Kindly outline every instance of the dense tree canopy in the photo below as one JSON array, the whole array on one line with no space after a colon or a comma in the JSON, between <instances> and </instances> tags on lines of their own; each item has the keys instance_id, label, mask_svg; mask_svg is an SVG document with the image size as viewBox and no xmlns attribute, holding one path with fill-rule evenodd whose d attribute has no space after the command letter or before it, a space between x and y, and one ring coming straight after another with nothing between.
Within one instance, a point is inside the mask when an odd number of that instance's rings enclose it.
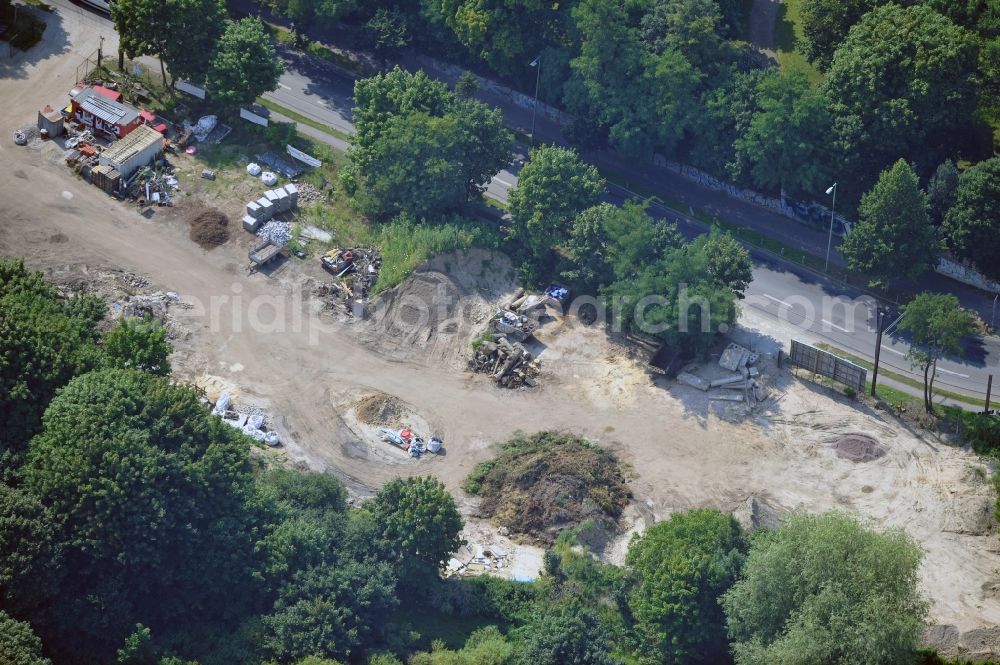
<instances>
[{"instance_id":1,"label":"dense tree canopy","mask_svg":"<svg viewBox=\"0 0 1000 665\"><path fill-rule=\"evenodd\" d=\"M231 594L236 585L249 583L247 570L231 565L232 557L244 558L251 545L245 504L249 498L251 478L246 439L202 408L194 391L138 371L110 369L75 377L46 409L43 431L31 442L24 471L25 487L60 519L60 539L69 575L55 602L61 608L50 631L62 645L75 645L67 659L99 659L101 654L117 646L136 619L154 627L168 621L234 606Z\"/></svg>"},{"instance_id":2,"label":"dense tree canopy","mask_svg":"<svg viewBox=\"0 0 1000 665\"><path fill-rule=\"evenodd\" d=\"M412 583L435 575L461 543L459 536L463 523L453 499L440 481L432 477L413 477L405 479L394 479L383 486L366 508L371 515L379 538L386 544L386 559L394 564L401 579Z\"/></svg>"},{"instance_id":3,"label":"dense tree canopy","mask_svg":"<svg viewBox=\"0 0 1000 665\"><path fill-rule=\"evenodd\" d=\"M50 661L42 656L42 642L35 634L29 624L16 620L0 609L0 661L6 665L51 665Z\"/></svg>"},{"instance_id":4,"label":"dense tree canopy","mask_svg":"<svg viewBox=\"0 0 1000 665\"><path fill-rule=\"evenodd\" d=\"M231 109L240 106L249 106L262 94L276 89L283 70L282 60L278 59L268 33L258 18L245 18L235 22L229 22L218 41L207 76L207 84L215 101Z\"/></svg>"},{"instance_id":5,"label":"dense tree canopy","mask_svg":"<svg viewBox=\"0 0 1000 665\"><path fill-rule=\"evenodd\" d=\"M951 160L947 160L939 165L929 180L927 186L928 212L932 221L937 225L941 225L945 217L955 200L959 182L959 173L957 168Z\"/></svg>"},{"instance_id":6,"label":"dense tree canopy","mask_svg":"<svg viewBox=\"0 0 1000 665\"><path fill-rule=\"evenodd\" d=\"M1000 281L1000 158L992 158L973 166L960 176L953 203L946 213L944 222L948 246L961 258L969 260L984 274Z\"/></svg>"},{"instance_id":7,"label":"dense tree canopy","mask_svg":"<svg viewBox=\"0 0 1000 665\"><path fill-rule=\"evenodd\" d=\"M41 415L55 392L75 374L97 365L99 356L94 343L97 336L89 301L81 300L88 307L74 308L72 302L62 301L39 273L28 271L20 261L0 261L0 415L4 423L0 431L0 453L7 449L15 453L23 449L31 435L39 429Z\"/></svg>"},{"instance_id":8,"label":"dense tree canopy","mask_svg":"<svg viewBox=\"0 0 1000 665\"><path fill-rule=\"evenodd\" d=\"M823 515L794 514L776 530L758 532L753 538L741 579L725 594L723 601L737 665L769 665L776 663L819 665L862 663L873 665L895 665L913 662L927 606L918 589L918 569L922 555L919 546L902 531L875 533L845 514L831 513Z\"/></svg>"},{"instance_id":9,"label":"dense tree canopy","mask_svg":"<svg viewBox=\"0 0 1000 665\"><path fill-rule=\"evenodd\" d=\"M170 371L168 357L172 350L170 343L166 340L166 330L164 326L152 318L140 320L121 318L118 325L104 337L104 349L108 364L116 367L140 369L153 374L168 375Z\"/></svg>"},{"instance_id":10,"label":"dense tree canopy","mask_svg":"<svg viewBox=\"0 0 1000 665\"><path fill-rule=\"evenodd\" d=\"M728 649L724 615L718 600L738 578L743 562L746 546L741 529L732 516L708 509L673 514L667 521L655 524L629 546L626 564L632 583L627 593L629 610L642 637L645 653L652 661L681 664L718 662L725 658Z\"/></svg>"},{"instance_id":11,"label":"dense tree canopy","mask_svg":"<svg viewBox=\"0 0 1000 665\"><path fill-rule=\"evenodd\" d=\"M543 257L551 250L568 239L575 217L583 210L596 204L604 189L604 181L593 166L583 163L575 151L555 146L541 146L531 151L530 160L521 171L517 187L510 190L509 199L513 237L519 240L537 257Z\"/></svg>"},{"instance_id":12,"label":"dense tree canopy","mask_svg":"<svg viewBox=\"0 0 1000 665\"><path fill-rule=\"evenodd\" d=\"M804 72L793 69L790 73L764 75L758 86L756 100L758 110L753 116L745 134L736 139L735 145L738 162L747 164L751 178L758 187L783 192L811 194L816 191L826 179L828 167L828 139L830 120L822 94L810 84Z\"/></svg>"},{"instance_id":13,"label":"dense tree canopy","mask_svg":"<svg viewBox=\"0 0 1000 665\"><path fill-rule=\"evenodd\" d=\"M802 47L805 55L823 69L829 68L836 50L844 41L850 29L854 25L870 10L875 6L877 0L803 0L800 7L801 24L805 39Z\"/></svg>"},{"instance_id":14,"label":"dense tree canopy","mask_svg":"<svg viewBox=\"0 0 1000 665\"><path fill-rule=\"evenodd\" d=\"M905 161L899 160L892 168L882 173L874 188L862 197L858 220L844 240L841 249L851 269L870 276L874 281L903 277L914 279L933 266L940 253L940 243L935 229L928 216L926 195L920 189L916 174Z\"/></svg>"},{"instance_id":15,"label":"dense tree canopy","mask_svg":"<svg viewBox=\"0 0 1000 665\"><path fill-rule=\"evenodd\" d=\"M879 172L900 158L916 163L921 174L926 175L961 143L969 127L977 99L975 76L977 64L977 44L970 34L930 8L921 5L905 6L886 3L865 15L837 50L824 85L834 123L834 135L845 160L836 176L841 182L846 200L854 200L874 182Z\"/></svg>"},{"instance_id":16,"label":"dense tree canopy","mask_svg":"<svg viewBox=\"0 0 1000 665\"><path fill-rule=\"evenodd\" d=\"M456 208L482 192L485 184L510 161L510 135L504 126L501 113L474 100L459 98L442 83L430 79L422 72L415 74L396 68L390 72L358 81L355 87L355 121L357 136L348 155L365 180L366 190L360 201L366 213L382 218L402 212L417 220Z\"/></svg>"}]
</instances>

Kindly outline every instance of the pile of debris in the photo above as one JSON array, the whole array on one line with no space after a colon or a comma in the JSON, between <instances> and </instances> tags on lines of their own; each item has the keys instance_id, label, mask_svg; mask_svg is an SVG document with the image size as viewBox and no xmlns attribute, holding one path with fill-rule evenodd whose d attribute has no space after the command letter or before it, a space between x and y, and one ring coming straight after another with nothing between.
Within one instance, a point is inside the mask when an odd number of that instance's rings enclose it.
<instances>
[{"instance_id":1,"label":"pile of debris","mask_svg":"<svg viewBox=\"0 0 1000 665\"><path fill-rule=\"evenodd\" d=\"M212 413L222 418L223 422L241 431L248 436L269 446L274 447L280 445L280 438L276 432L266 427L267 418L263 411L255 407L235 407L228 391L221 394L212 409Z\"/></svg>"},{"instance_id":2,"label":"pile of debris","mask_svg":"<svg viewBox=\"0 0 1000 665\"><path fill-rule=\"evenodd\" d=\"M299 199L302 204L310 203L323 202L326 198L322 191L308 183L302 183L298 185Z\"/></svg>"},{"instance_id":3,"label":"pile of debris","mask_svg":"<svg viewBox=\"0 0 1000 665\"><path fill-rule=\"evenodd\" d=\"M759 369L755 366L760 355L734 343L730 343L724 351L719 361L719 366L732 373L712 380L705 379L688 371L681 372L676 378L680 382L706 392L719 387L722 391L711 395L711 399L730 402L744 402L749 410L753 410L757 404L767 399L767 392Z\"/></svg>"},{"instance_id":4,"label":"pile of debris","mask_svg":"<svg viewBox=\"0 0 1000 665\"><path fill-rule=\"evenodd\" d=\"M189 227L189 238L207 250L221 245L229 240L230 235L228 218L221 211L214 209L197 210L186 219Z\"/></svg>"},{"instance_id":5,"label":"pile of debris","mask_svg":"<svg viewBox=\"0 0 1000 665\"><path fill-rule=\"evenodd\" d=\"M446 577L456 575L481 574L487 571L504 569L510 565L509 556L505 548L501 547L494 543L485 545L478 543L465 543L457 550L449 560L444 573Z\"/></svg>"},{"instance_id":6,"label":"pile of debris","mask_svg":"<svg viewBox=\"0 0 1000 665\"><path fill-rule=\"evenodd\" d=\"M443 443L440 438L432 436L426 443L422 438L414 434L411 428L405 426L398 430L385 427L379 428L378 433L382 440L407 452L411 457L418 458L425 453L439 453Z\"/></svg>"},{"instance_id":7,"label":"pile of debris","mask_svg":"<svg viewBox=\"0 0 1000 665\"><path fill-rule=\"evenodd\" d=\"M320 288L316 293L322 297L334 295L344 302L363 301L377 281L382 262L382 257L378 247L358 247L356 248L334 248L325 253L321 258L321 264L324 269L335 277L342 280Z\"/></svg>"},{"instance_id":8,"label":"pile of debris","mask_svg":"<svg viewBox=\"0 0 1000 665\"><path fill-rule=\"evenodd\" d=\"M537 377L540 372L540 362L519 341L512 342L504 335L499 335L492 341L483 341L475 351L470 367L474 372L489 373L499 386L508 388L533 387L538 386Z\"/></svg>"}]
</instances>

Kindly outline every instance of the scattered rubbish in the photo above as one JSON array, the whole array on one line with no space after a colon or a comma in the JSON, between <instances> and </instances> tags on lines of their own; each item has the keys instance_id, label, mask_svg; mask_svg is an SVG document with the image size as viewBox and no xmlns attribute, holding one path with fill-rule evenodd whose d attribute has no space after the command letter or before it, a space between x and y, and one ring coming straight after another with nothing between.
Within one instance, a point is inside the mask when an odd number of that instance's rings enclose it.
<instances>
[{"instance_id":1,"label":"scattered rubbish","mask_svg":"<svg viewBox=\"0 0 1000 665\"><path fill-rule=\"evenodd\" d=\"M382 263L382 256L377 247L362 248L333 248L321 257L321 264L325 270L341 281L319 285L314 294L322 299L327 307L343 307L350 310L353 316L360 319L364 314L364 301L369 291L377 281Z\"/></svg>"},{"instance_id":2,"label":"scattered rubbish","mask_svg":"<svg viewBox=\"0 0 1000 665\"><path fill-rule=\"evenodd\" d=\"M324 243L332 242L333 234L327 231L311 225L301 225L301 237L307 240L315 240Z\"/></svg>"},{"instance_id":3,"label":"scattered rubbish","mask_svg":"<svg viewBox=\"0 0 1000 665\"><path fill-rule=\"evenodd\" d=\"M304 169L289 162L273 151L269 151L257 156L257 161L261 164L268 167L290 179L295 178L303 173Z\"/></svg>"},{"instance_id":4,"label":"scattered rubbish","mask_svg":"<svg viewBox=\"0 0 1000 665\"><path fill-rule=\"evenodd\" d=\"M214 181L216 178L216 171L207 169L201 171L201 177L205 179ZM176 185L176 178L175 183Z\"/></svg>"},{"instance_id":5,"label":"scattered rubbish","mask_svg":"<svg viewBox=\"0 0 1000 665\"><path fill-rule=\"evenodd\" d=\"M13 139L15 143L20 146L24 146L28 143L28 138L26 132L19 130L14 130L13 135Z\"/></svg>"},{"instance_id":6,"label":"scattered rubbish","mask_svg":"<svg viewBox=\"0 0 1000 665\"><path fill-rule=\"evenodd\" d=\"M207 115L200 118L195 125L189 125L185 122L185 128L190 129L196 140L200 142L204 142L215 128L219 119L214 115Z\"/></svg>"},{"instance_id":7,"label":"scattered rubbish","mask_svg":"<svg viewBox=\"0 0 1000 665\"><path fill-rule=\"evenodd\" d=\"M404 427L399 430L382 427L378 431L380 437L384 441L402 449L409 453L411 457L418 458L423 454L429 450L422 438L418 436L408 427ZM430 452L437 452L441 449L439 444L436 450Z\"/></svg>"},{"instance_id":8,"label":"scattered rubbish","mask_svg":"<svg viewBox=\"0 0 1000 665\"><path fill-rule=\"evenodd\" d=\"M244 434L266 445L273 447L280 445L280 438L278 434L266 427L267 417L261 410L255 407L236 407L229 391L223 391L212 408L212 414L221 418L223 422L239 430Z\"/></svg>"}]
</instances>

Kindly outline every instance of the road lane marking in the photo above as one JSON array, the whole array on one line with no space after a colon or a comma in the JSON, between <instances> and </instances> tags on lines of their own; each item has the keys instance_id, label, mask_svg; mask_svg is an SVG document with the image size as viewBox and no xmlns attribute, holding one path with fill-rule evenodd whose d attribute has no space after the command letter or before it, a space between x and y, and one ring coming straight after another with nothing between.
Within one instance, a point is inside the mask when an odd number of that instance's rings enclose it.
<instances>
[{"instance_id":1,"label":"road lane marking","mask_svg":"<svg viewBox=\"0 0 1000 665\"><path fill-rule=\"evenodd\" d=\"M768 294L761 294L765 297L783 306L790 308L792 306L783 301Z\"/></svg>"},{"instance_id":2,"label":"road lane marking","mask_svg":"<svg viewBox=\"0 0 1000 665\"><path fill-rule=\"evenodd\" d=\"M492 180L495 182L499 183L508 187L512 187L515 186L511 183L496 177L495 176Z\"/></svg>"},{"instance_id":3,"label":"road lane marking","mask_svg":"<svg viewBox=\"0 0 1000 665\"><path fill-rule=\"evenodd\" d=\"M287 90L291 90L292 89L288 86L279 82L278 84L279 86L280 87Z\"/></svg>"},{"instance_id":4,"label":"road lane marking","mask_svg":"<svg viewBox=\"0 0 1000 665\"><path fill-rule=\"evenodd\" d=\"M833 327L845 333L851 334L851 331L845 328L831 322L825 319L821 319L821 322L825 324Z\"/></svg>"},{"instance_id":5,"label":"road lane marking","mask_svg":"<svg viewBox=\"0 0 1000 665\"><path fill-rule=\"evenodd\" d=\"M906 354L897 350L883 345L883 349L892 353L905 357Z\"/></svg>"},{"instance_id":6,"label":"road lane marking","mask_svg":"<svg viewBox=\"0 0 1000 665\"><path fill-rule=\"evenodd\" d=\"M947 369L941 368L937 368L939 372L948 374L962 378L969 378L969 375L955 372Z\"/></svg>"}]
</instances>

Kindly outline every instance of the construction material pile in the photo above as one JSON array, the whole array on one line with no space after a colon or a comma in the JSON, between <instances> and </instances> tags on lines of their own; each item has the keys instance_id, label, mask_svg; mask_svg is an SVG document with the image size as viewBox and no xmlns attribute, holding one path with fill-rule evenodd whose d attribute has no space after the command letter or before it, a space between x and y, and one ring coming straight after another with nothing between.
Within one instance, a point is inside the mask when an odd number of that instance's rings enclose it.
<instances>
[{"instance_id":1,"label":"construction material pile","mask_svg":"<svg viewBox=\"0 0 1000 665\"><path fill-rule=\"evenodd\" d=\"M760 370L756 366L760 355L734 343L730 343L724 351L718 365L731 373L716 379L705 379L686 370L677 375L677 381L706 392L712 389L722 389L709 397L713 400L728 402L745 402L748 411L752 411L758 404L766 400L768 395Z\"/></svg>"},{"instance_id":2,"label":"construction material pile","mask_svg":"<svg viewBox=\"0 0 1000 665\"><path fill-rule=\"evenodd\" d=\"M466 479L464 487L469 493L481 497L478 516L493 519L495 523L513 532L532 535L544 542L552 543L561 531L592 520L596 526L612 531L616 529L618 519L631 497L627 479L629 471L612 453L583 438L564 432L542 432L529 436L519 435L501 445L499 455L478 465Z\"/></svg>"},{"instance_id":3,"label":"construction material pile","mask_svg":"<svg viewBox=\"0 0 1000 665\"><path fill-rule=\"evenodd\" d=\"M214 209L208 209L193 213L187 220L189 227L189 238L205 249L211 249L225 243L230 238L229 220L221 211Z\"/></svg>"},{"instance_id":4,"label":"construction material pile","mask_svg":"<svg viewBox=\"0 0 1000 665\"><path fill-rule=\"evenodd\" d=\"M490 374L499 386L508 388L533 387L537 386L537 377L540 371L540 362L519 342L512 342L504 335L499 335L493 341L483 341L475 351L471 363L471 369L475 372Z\"/></svg>"},{"instance_id":5,"label":"construction material pile","mask_svg":"<svg viewBox=\"0 0 1000 665\"><path fill-rule=\"evenodd\" d=\"M333 248L321 257L321 264L326 271L340 280L317 291L321 297L334 296L345 302L351 301L364 300L377 281L382 262L382 256L378 247L357 247L353 248Z\"/></svg>"},{"instance_id":6,"label":"construction material pile","mask_svg":"<svg viewBox=\"0 0 1000 665\"><path fill-rule=\"evenodd\" d=\"M884 456L887 451L877 440L869 435L861 433L850 433L839 437L831 446L839 457L857 463L863 463L876 460Z\"/></svg>"},{"instance_id":7,"label":"construction material pile","mask_svg":"<svg viewBox=\"0 0 1000 665\"><path fill-rule=\"evenodd\" d=\"M232 400L229 392L223 392L219 397L212 410L213 415L217 415L227 424L241 431L246 435L269 446L274 447L280 445L280 437L276 432L267 428L267 418L265 413L256 407L246 406L236 406Z\"/></svg>"},{"instance_id":8,"label":"construction material pile","mask_svg":"<svg viewBox=\"0 0 1000 665\"><path fill-rule=\"evenodd\" d=\"M303 204L323 202L326 198L323 192L308 183L302 183L297 185L299 194L299 201Z\"/></svg>"},{"instance_id":9,"label":"construction material pile","mask_svg":"<svg viewBox=\"0 0 1000 665\"><path fill-rule=\"evenodd\" d=\"M292 231L291 223L277 220L271 220L261 226L257 231L257 235L261 238L277 246L283 246L287 244L291 237Z\"/></svg>"}]
</instances>

